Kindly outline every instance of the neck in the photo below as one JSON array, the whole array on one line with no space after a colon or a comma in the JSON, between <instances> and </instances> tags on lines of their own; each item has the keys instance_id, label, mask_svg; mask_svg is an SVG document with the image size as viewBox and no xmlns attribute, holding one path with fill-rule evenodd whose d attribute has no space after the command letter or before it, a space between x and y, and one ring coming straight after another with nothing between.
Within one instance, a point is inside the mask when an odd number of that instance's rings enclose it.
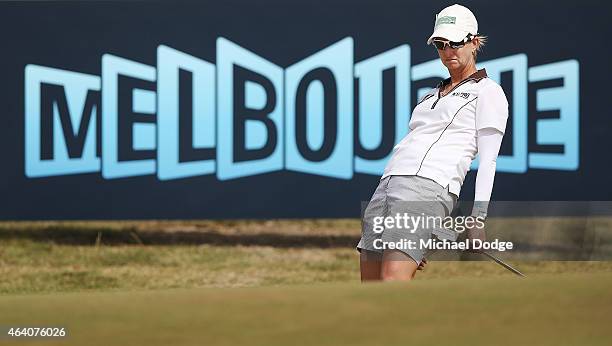
<instances>
[{"instance_id":1,"label":"neck","mask_svg":"<svg viewBox=\"0 0 612 346\"><path fill-rule=\"evenodd\" d=\"M451 76L451 84L455 84L460 82L462 81L477 71L475 64L470 64L466 66L465 67L449 71Z\"/></svg>"}]
</instances>

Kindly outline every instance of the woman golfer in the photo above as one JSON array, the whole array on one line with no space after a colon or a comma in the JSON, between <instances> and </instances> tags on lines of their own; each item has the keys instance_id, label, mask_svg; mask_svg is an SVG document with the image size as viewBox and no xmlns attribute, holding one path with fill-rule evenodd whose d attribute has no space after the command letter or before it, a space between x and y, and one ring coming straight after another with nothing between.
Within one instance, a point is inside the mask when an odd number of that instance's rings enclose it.
<instances>
[{"instance_id":1,"label":"woman golfer","mask_svg":"<svg viewBox=\"0 0 612 346\"><path fill-rule=\"evenodd\" d=\"M409 125L410 133L396 145L377 188L364 212L362 236L357 248L360 252L361 280L410 280L425 264L423 242L435 236L440 239L452 239L453 235L446 233L440 228L432 227L423 222L426 218L430 220L448 217L455 206L466 174L477 153L480 159L475 188L475 201L471 216L485 218L493 186L497 157L505 130L508 113L508 104L503 89L488 77L485 69L477 70L475 65L477 54L487 38L479 34L477 20L471 11L465 7L455 4L444 9L437 14L433 33L426 43L434 45L441 61L449 71L450 76L422 98L414 108ZM468 238L484 240L484 230L471 229L468 233Z\"/></svg>"}]
</instances>

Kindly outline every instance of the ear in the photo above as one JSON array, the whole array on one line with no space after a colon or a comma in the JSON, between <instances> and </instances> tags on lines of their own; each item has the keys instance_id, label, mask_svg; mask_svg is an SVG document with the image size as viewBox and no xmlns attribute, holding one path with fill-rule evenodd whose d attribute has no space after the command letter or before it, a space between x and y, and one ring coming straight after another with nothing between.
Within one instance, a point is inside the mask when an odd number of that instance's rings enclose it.
<instances>
[{"instance_id":1,"label":"ear","mask_svg":"<svg viewBox=\"0 0 612 346\"><path fill-rule=\"evenodd\" d=\"M475 49L477 49L478 50L480 46L481 42L480 43L480 38L477 37L477 36L472 39L472 43L474 44Z\"/></svg>"}]
</instances>

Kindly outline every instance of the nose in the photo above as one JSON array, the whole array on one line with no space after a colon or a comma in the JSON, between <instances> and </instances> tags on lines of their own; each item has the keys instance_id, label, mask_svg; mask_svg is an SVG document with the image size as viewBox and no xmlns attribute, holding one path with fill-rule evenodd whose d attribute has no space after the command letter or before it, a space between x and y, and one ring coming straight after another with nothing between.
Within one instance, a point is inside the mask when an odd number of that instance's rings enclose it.
<instances>
[{"instance_id":1,"label":"nose","mask_svg":"<svg viewBox=\"0 0 612 346\"><path fill-rule=\"evenodd\" d=\"M455 50L451 48L447 45L447 47L446 45L442 51L442 53L446 56L453 55L455 51Z\"/></svg>"}]
</instances>

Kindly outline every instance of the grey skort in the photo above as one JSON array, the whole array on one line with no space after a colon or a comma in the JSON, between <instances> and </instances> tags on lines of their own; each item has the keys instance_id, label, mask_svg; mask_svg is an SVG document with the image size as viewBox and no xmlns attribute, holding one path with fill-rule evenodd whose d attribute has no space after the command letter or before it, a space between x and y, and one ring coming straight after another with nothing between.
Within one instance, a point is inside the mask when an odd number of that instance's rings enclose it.
<instances>
[{"instance_id":1,"label":"grey skort","mask_svg":"<svg viewBox=\"0 0 612 346\"><path fill-rule=\"evenodd\" d=\"M450 215L457 203L457 197L442 186L430 179L418 176L399 176L388 176L380 180L379 184L363 213L362 220L362 236L357 247L359 251L363 249L380 253L384 252L380 245L390 242L408 244L412 242L412 246L397 249L412 258L417 264L421 262L428 249L421 246L421 240L431 239L434 235L439 239L456 240L456 232L446 230L430 218L428 223L424 221L428 216L442 219ZM388 222L390 216L395 222L384 223L383 217ZM420 219L420 223L414 222Z\"/></svg>"}]
</instances>

